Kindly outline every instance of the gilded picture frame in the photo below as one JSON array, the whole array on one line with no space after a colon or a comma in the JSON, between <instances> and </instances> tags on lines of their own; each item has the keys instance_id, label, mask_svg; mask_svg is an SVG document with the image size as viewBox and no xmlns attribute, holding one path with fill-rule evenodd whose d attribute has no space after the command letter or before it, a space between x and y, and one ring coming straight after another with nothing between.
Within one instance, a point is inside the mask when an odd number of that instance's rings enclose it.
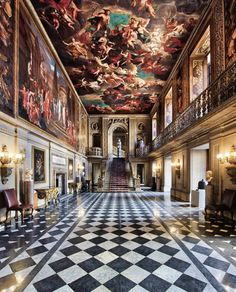
<instances>
[{"instance_id":1,"label":"gilded picture frame","mask_svg":"<svg viewBox=\"0 0 236 292\"><path fill-rule=\"evenodd\" d=\"M45 157L46 151L43 149L36 147L33 146L32 149L32 157L33 173L34 183L45 183L46 181L46 168Z\"/></svg>"}]
</instances>

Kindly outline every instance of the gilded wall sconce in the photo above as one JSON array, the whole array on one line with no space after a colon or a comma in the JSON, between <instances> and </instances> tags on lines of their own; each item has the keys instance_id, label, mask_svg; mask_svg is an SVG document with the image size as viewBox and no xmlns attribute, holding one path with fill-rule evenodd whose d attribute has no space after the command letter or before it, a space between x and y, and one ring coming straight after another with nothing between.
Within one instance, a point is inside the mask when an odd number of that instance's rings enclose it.
<instances>
[{"instance_id":1,"label":"gilded wall sconce","mask_svg":"<svg viewBox=\"0 0 236 292\"><path fill-rule=\"evenodd\" d=\"M217 158L221 164L223 164L227 163L228 165L226 168L226 172L230 177L233 184L236 184L236 145L232 145L231 149L229 152L221 153L217 154Z\"/></svg>"},{"instance_id":2,"label":"gilded wall sconce","mask_svg":"<svg viewBox=\"0 0 236 292\"><path fill-rule=\"evenodd\" d=\"M175 170L175 174L177 177L178 178L182 177L181 176L181 165L180 160L179 158L176 162L172 163L172 167L173 166Z\"/></svg>"},{"instance_id":3,"label":"gilded wall sconce","mask_svg":"<svg viewBox=\"0 0 236 292\"><path fill-rule=\"evenodd\" d=\"M8 180L8 178L12 173L13 166L12 163L16 164L20 164L24 161L25 157L25 153L24 152L16 153L9 153L6 145L3 145L2 147L2 151L0 152L1 174L1 178L2 184L6 184Z\"/></svg>"}]
</instances>

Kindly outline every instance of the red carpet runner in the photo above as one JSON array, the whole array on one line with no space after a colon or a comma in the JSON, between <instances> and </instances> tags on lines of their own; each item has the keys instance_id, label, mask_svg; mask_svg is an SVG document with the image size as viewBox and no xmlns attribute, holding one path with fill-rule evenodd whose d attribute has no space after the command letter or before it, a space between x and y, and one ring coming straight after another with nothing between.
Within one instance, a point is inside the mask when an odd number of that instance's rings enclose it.
<instances>
[{"instance_id":1,"label":"red carpet runner","mask_svg":"<svg viewBox=\"0 0 236 292\"><path fill-rule=\"evenodd\" d=\"M111 192L127 192L128 190L128 181L125 166L125 159L123 158L114 158L111 165L110 175L109 190Z\"/></svg>"}]
</instances>

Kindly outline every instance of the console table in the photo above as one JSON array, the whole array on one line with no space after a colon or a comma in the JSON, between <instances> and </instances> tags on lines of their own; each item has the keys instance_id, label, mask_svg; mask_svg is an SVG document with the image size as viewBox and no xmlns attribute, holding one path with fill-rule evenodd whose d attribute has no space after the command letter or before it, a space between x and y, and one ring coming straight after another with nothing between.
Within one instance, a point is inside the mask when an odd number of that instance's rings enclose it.
<instances>
[{"instance_id":1,"label":"console table","mask_svg":"<svg viewBox=\"0 0 236 292\"><path fill-rule=\"evenodd\" d=\"M35 189L36 192L39 199L45 199L45 208L48 207L48 202L49 202L53 201L57 206L58 200L59 202L58 197L59 192L58 188L49 188L45 189Z\"/></svg>"}]
</instances>

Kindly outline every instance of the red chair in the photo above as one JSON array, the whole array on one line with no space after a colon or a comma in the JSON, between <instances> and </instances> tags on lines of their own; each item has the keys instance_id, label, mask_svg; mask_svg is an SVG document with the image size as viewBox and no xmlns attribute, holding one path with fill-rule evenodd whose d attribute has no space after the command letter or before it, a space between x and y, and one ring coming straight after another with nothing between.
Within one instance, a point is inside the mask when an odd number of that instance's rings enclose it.
<instances>
[{"instance_id":1,"label":"red chair","mask_svg":"<svg viewBox=\"0 0 236 292\"><path fill-rule=\"evenodd\" d=\"M27 210L31 210L31 214L30 214L32 217L33 209L33 205L31 204L19 204L15 190L16 189L8 189L3 191L4 196L7 210L6 211L6 223L8 220L8 215L9 211L15 211L15 218L17 218L18 212L19 210L21 214L21 222L23 223L25 211Z\"/></svg>"}]
</instances>

